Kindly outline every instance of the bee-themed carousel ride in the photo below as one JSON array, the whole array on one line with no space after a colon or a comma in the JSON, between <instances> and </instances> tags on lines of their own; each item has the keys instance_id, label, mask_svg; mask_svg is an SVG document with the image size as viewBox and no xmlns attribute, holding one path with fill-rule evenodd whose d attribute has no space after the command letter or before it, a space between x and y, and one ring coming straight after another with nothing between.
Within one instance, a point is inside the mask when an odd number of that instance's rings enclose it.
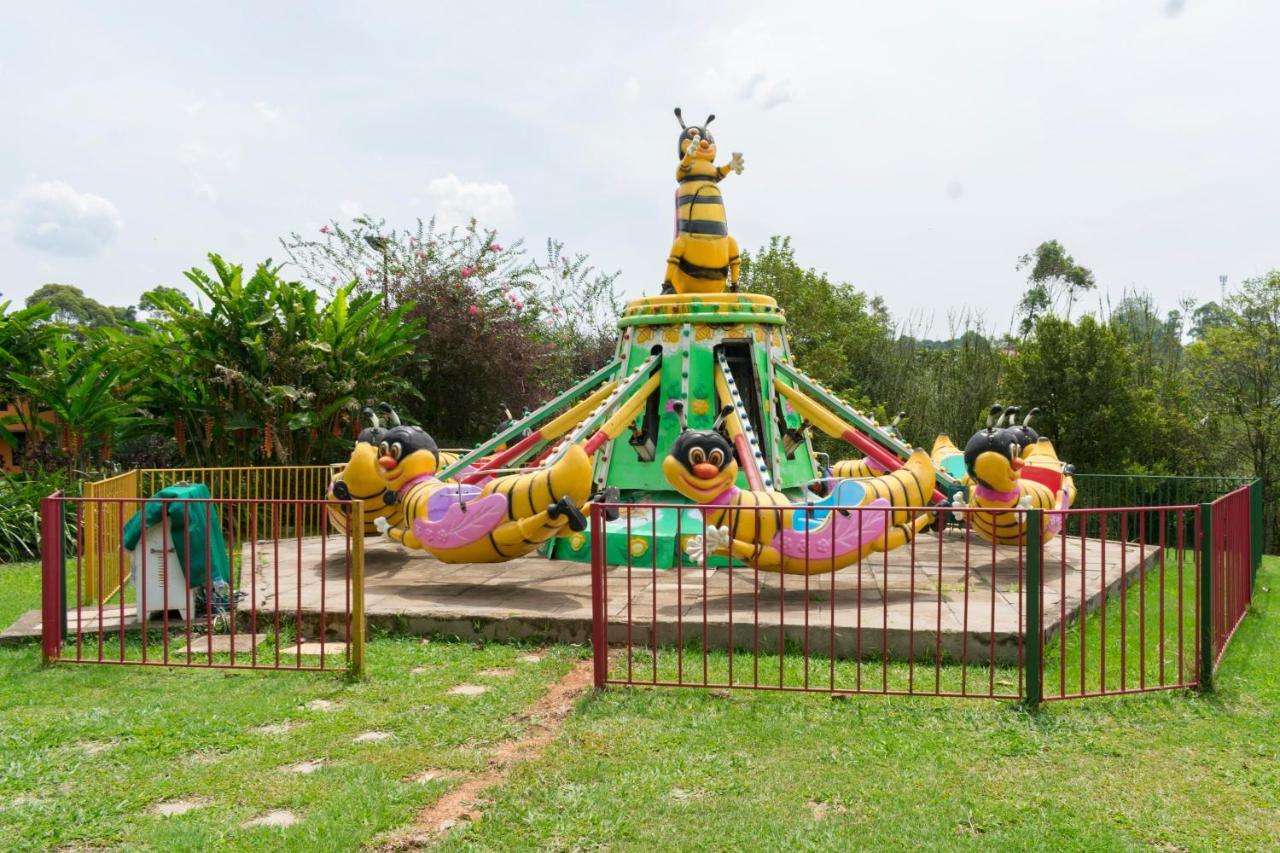
<instances>
[{"instance_id":1,"label":"bee-themed carousel ride","mask_svg":"<svg viewBox=\"0 0 1280 853\"><path fill-rule=\"evenodd\" d=\"M534 553L588 563L593 552L587 520L592 500L607 501L604 553L608 564L629 562L661 568L733 561L767 571L803 574L836 571L871 553L899 548L938 519L938 509L967 502L1006 511L1028 504L1048 509L1068 507L1075 488L1048 441L1004 411L962 451L941 435L931 454L907 444L894 423L882 425L803 373L790 354L784 311L770 296L739 291L739 248L729 229L720 182L745 168L739 152L719 167L710 116L699 127L685 124L680 109L674 234L659 295L635 299L621 312L615 356L608 364L537 409L509 423L469 452L450 457L420 428L400 424L388 406L361 434L347 466L329 487L331 496L363 502L367 530L447 562L499 562ZM848 443L862 456L823 468L811 444L813 430ZM1023 534L993 512L991 523L974 531L1004 544ZM861 512L832 511L836 507L869 507ZM346 525L341 511L335 510L334 523Z\"/></svg>"}]
</instances>

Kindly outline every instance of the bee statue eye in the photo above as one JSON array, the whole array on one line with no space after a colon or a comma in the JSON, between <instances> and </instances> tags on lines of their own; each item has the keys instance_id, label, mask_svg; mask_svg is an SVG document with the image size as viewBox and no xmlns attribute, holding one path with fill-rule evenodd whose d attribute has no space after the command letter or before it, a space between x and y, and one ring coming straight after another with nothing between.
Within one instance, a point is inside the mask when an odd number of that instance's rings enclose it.
<instances>
[{"instance_id":1,"label":"bee statue eye","mask_svg":"<svg viewBox=\"0 0 1280 853\"><path fill-rule=\"evenodd\" d=\"M708 461L718 468L721 467L724 461L724 453L718 448L710 451L708 455Z\"/></svg>"},{"instance_id":2,"label":"bee statue eye","mask_svg":"<svg viewBox=\"0 0 1280 853\"><path fill-rule=\"evenodd\" d=\"M391 447L391 454L393 458L398 459L402 456L402 446L400 442L395 442Z\"/></svg>"},{"instance_id":3,"label":"bee statue eye","mask_svg":"<svg viewBox=\"0 0 1280 853\"><path fill-rule=\"evenodd\" d=\"M390 455L390 451L389 446L387 442L384 441L379 444L379 454L385 456Z\"/></svg>"},{"instance_id":4,"label":"bee statue eye","mask_svg":"<svg viewBox=\"0 0 1280 853\"><path fill-rule=\"evenodd\" d=\"M690 450L689 456L690 464L695 465L700 464L706 461L706 456L705 451L701 448L696 447Z\"/></svg>"}]
</instances>

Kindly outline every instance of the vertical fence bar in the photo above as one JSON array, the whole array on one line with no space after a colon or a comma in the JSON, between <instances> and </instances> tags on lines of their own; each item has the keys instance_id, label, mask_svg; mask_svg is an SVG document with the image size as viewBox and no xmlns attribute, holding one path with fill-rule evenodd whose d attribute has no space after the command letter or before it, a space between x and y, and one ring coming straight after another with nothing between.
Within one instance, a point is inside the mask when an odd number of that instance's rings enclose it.
<instances>
[{"instance_id":1,"label":"vertical fence bar","mask_svg":"<svg viewBox=\"0 0 1280 853\"><path fill-rule=\"evenodd\" d=\"M1200 655L1199 690L1206 692L1212 691L1214 657L1213 564L1213 505L1209 503L1200 503L1199 550L1200 554L1199 591L1199 618L1198 643Z\"/></svg>"},{"instance_id":2,"label":"vertical fence bar","mask_svg":"<svg viewBox=\"0 0 1280 853\"><path fill-rule=\"evenodd\" d=\"M1042 666L1043 636L1041 628L1042 592L1042 509L1029 509L1027 513L1027 523L1026 583L1027 595L1025 637L1025 688L1024 703L1031 708L1037 707L1042 700L1043 674Z\"/></svg>"},{"instance_id":3,"label":"vertical fence bar","mask_svg":"<svg viewBox=\"0 0 1280 853\"><path fill-rule=\"evenodd\" d=\"M354 500L351 506L352 563L350 569L352 589L351 598L351 643L350 672L353 677L359 678L363 676L365 671L365 641L366 637L365 600L364 521L363 503L359 500ZM301 625L295 629L300 632Z\"/></svg>"},{"instance_id":4,"label":"vertical fence bar","mask_svg":"<svg viewBox=\"0 0 1280 853\"><path fill-rule=\"evenodd\" d=\"M606 608L604 600L603 576L605 569L605 539L603 519L603 508L594 502L591 507L590 524L592 615L592 642L594 686L598 689L603 689L606 683L608 666Z\"/></svg>"},{"instance_id":5,"label":"vertical fence bar","mask_svg":"<svg viewBox=\"0 0 1280 853\"><path fill-rule=\"evenodd\" d=\"M1250 575L1251 583L1256 582L1256 574L1260 565L1263 549L1265 531L1264 524L1262 483L1261 479L1255 479L1249 484L1250 510L1250 523L1251 571Z\"/></svg>"},{"instance_id":6,"label":"vertical fence bar","mask_svg":"<svg viewBox=\"0 0 1280 853\"><path fill-rule=\"evenodd\" d=\"M42 570L42 659L46 665L58 660L63 635L59 610L62 597L63 573L63 562L61 558L62 542L62 531L59 526L60 509L58 505L60 493L41 499L40 510Z\"/></svg>"}]
</instances>

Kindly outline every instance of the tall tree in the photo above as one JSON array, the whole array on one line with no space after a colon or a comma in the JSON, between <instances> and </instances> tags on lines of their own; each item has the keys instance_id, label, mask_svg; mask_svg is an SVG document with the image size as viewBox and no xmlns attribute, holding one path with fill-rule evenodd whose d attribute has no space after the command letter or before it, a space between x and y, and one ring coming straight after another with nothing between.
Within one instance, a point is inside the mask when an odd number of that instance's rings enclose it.
<instances>
[{"instance_id":1,"label":"tall tree","mask_svg":"<svg viewBox=\"0 0 1280 853\"><path fill-rule=\"evenodd\" d=\"M84 294L80 288L67 284L49 283L41 286L27 298L26 305L31 306L42 303L50 305L54 310L53 319L72 326L94 328L118 325L135 320L135 309L131 307L119 307L105 305Z\"/></svg>"},{"instance_id":2,"label":"tall tree","mask_svg":"<svg viewBox=\"0 0 1280 853\"><path fill-rule=\"evenodd\" d=\"M1096 285L1093 273L1087 268L1077 263L1056 239L1042 242L1033 252L1021 256L1016 269L1029 269L1028 280L1029 286L1019 305L1019 313L1022 318L1021 329L1022 334L1027 334L1035 324L1037 318L1056 310L1059 299L1066 297L1066 317L1070 319L1074 301L1079 293L1094 289Z\"/></svg>"}]
</instances>

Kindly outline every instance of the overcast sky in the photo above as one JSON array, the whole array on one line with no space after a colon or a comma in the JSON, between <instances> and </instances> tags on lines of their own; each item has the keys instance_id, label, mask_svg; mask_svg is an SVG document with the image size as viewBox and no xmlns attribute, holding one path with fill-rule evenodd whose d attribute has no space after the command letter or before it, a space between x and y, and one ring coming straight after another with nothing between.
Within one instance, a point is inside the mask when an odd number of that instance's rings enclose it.
<instances>
[{"instance_id":1,"label":"overcast sky","mask_svg":"<svg viewBox=\"0 0 1280 853\"><path fill-rule=\"evenodd\" d=\"M407 227L417 216L462 221L470 214L535 247L551 235L621 275L627 296L657 292L670 239L678 104L697 119L712 111L721 152L743 151L747 170L723 184L731 232L750 250L774 234L792 235L800 261L885 298L895 314L935 319L940 334L949 310L972 306L1002 332L1024 285L1015 260L1043 240L1057 237L1115 298L1128 288L1150 289L1167 309L1181 297L1216 298L1220 273L1235 281L1280 266L1280 117L1275 59L1280 3L1131 0L1099 2L845 2L823 7L778 2L620 3L36 3L0 0L0 293L19 301L45 281L70 282L108 304L129 304L147 287L175 283L211 249L246 263L281 254L278 237L365 212Z\"/></svg>"}]
</instances>

